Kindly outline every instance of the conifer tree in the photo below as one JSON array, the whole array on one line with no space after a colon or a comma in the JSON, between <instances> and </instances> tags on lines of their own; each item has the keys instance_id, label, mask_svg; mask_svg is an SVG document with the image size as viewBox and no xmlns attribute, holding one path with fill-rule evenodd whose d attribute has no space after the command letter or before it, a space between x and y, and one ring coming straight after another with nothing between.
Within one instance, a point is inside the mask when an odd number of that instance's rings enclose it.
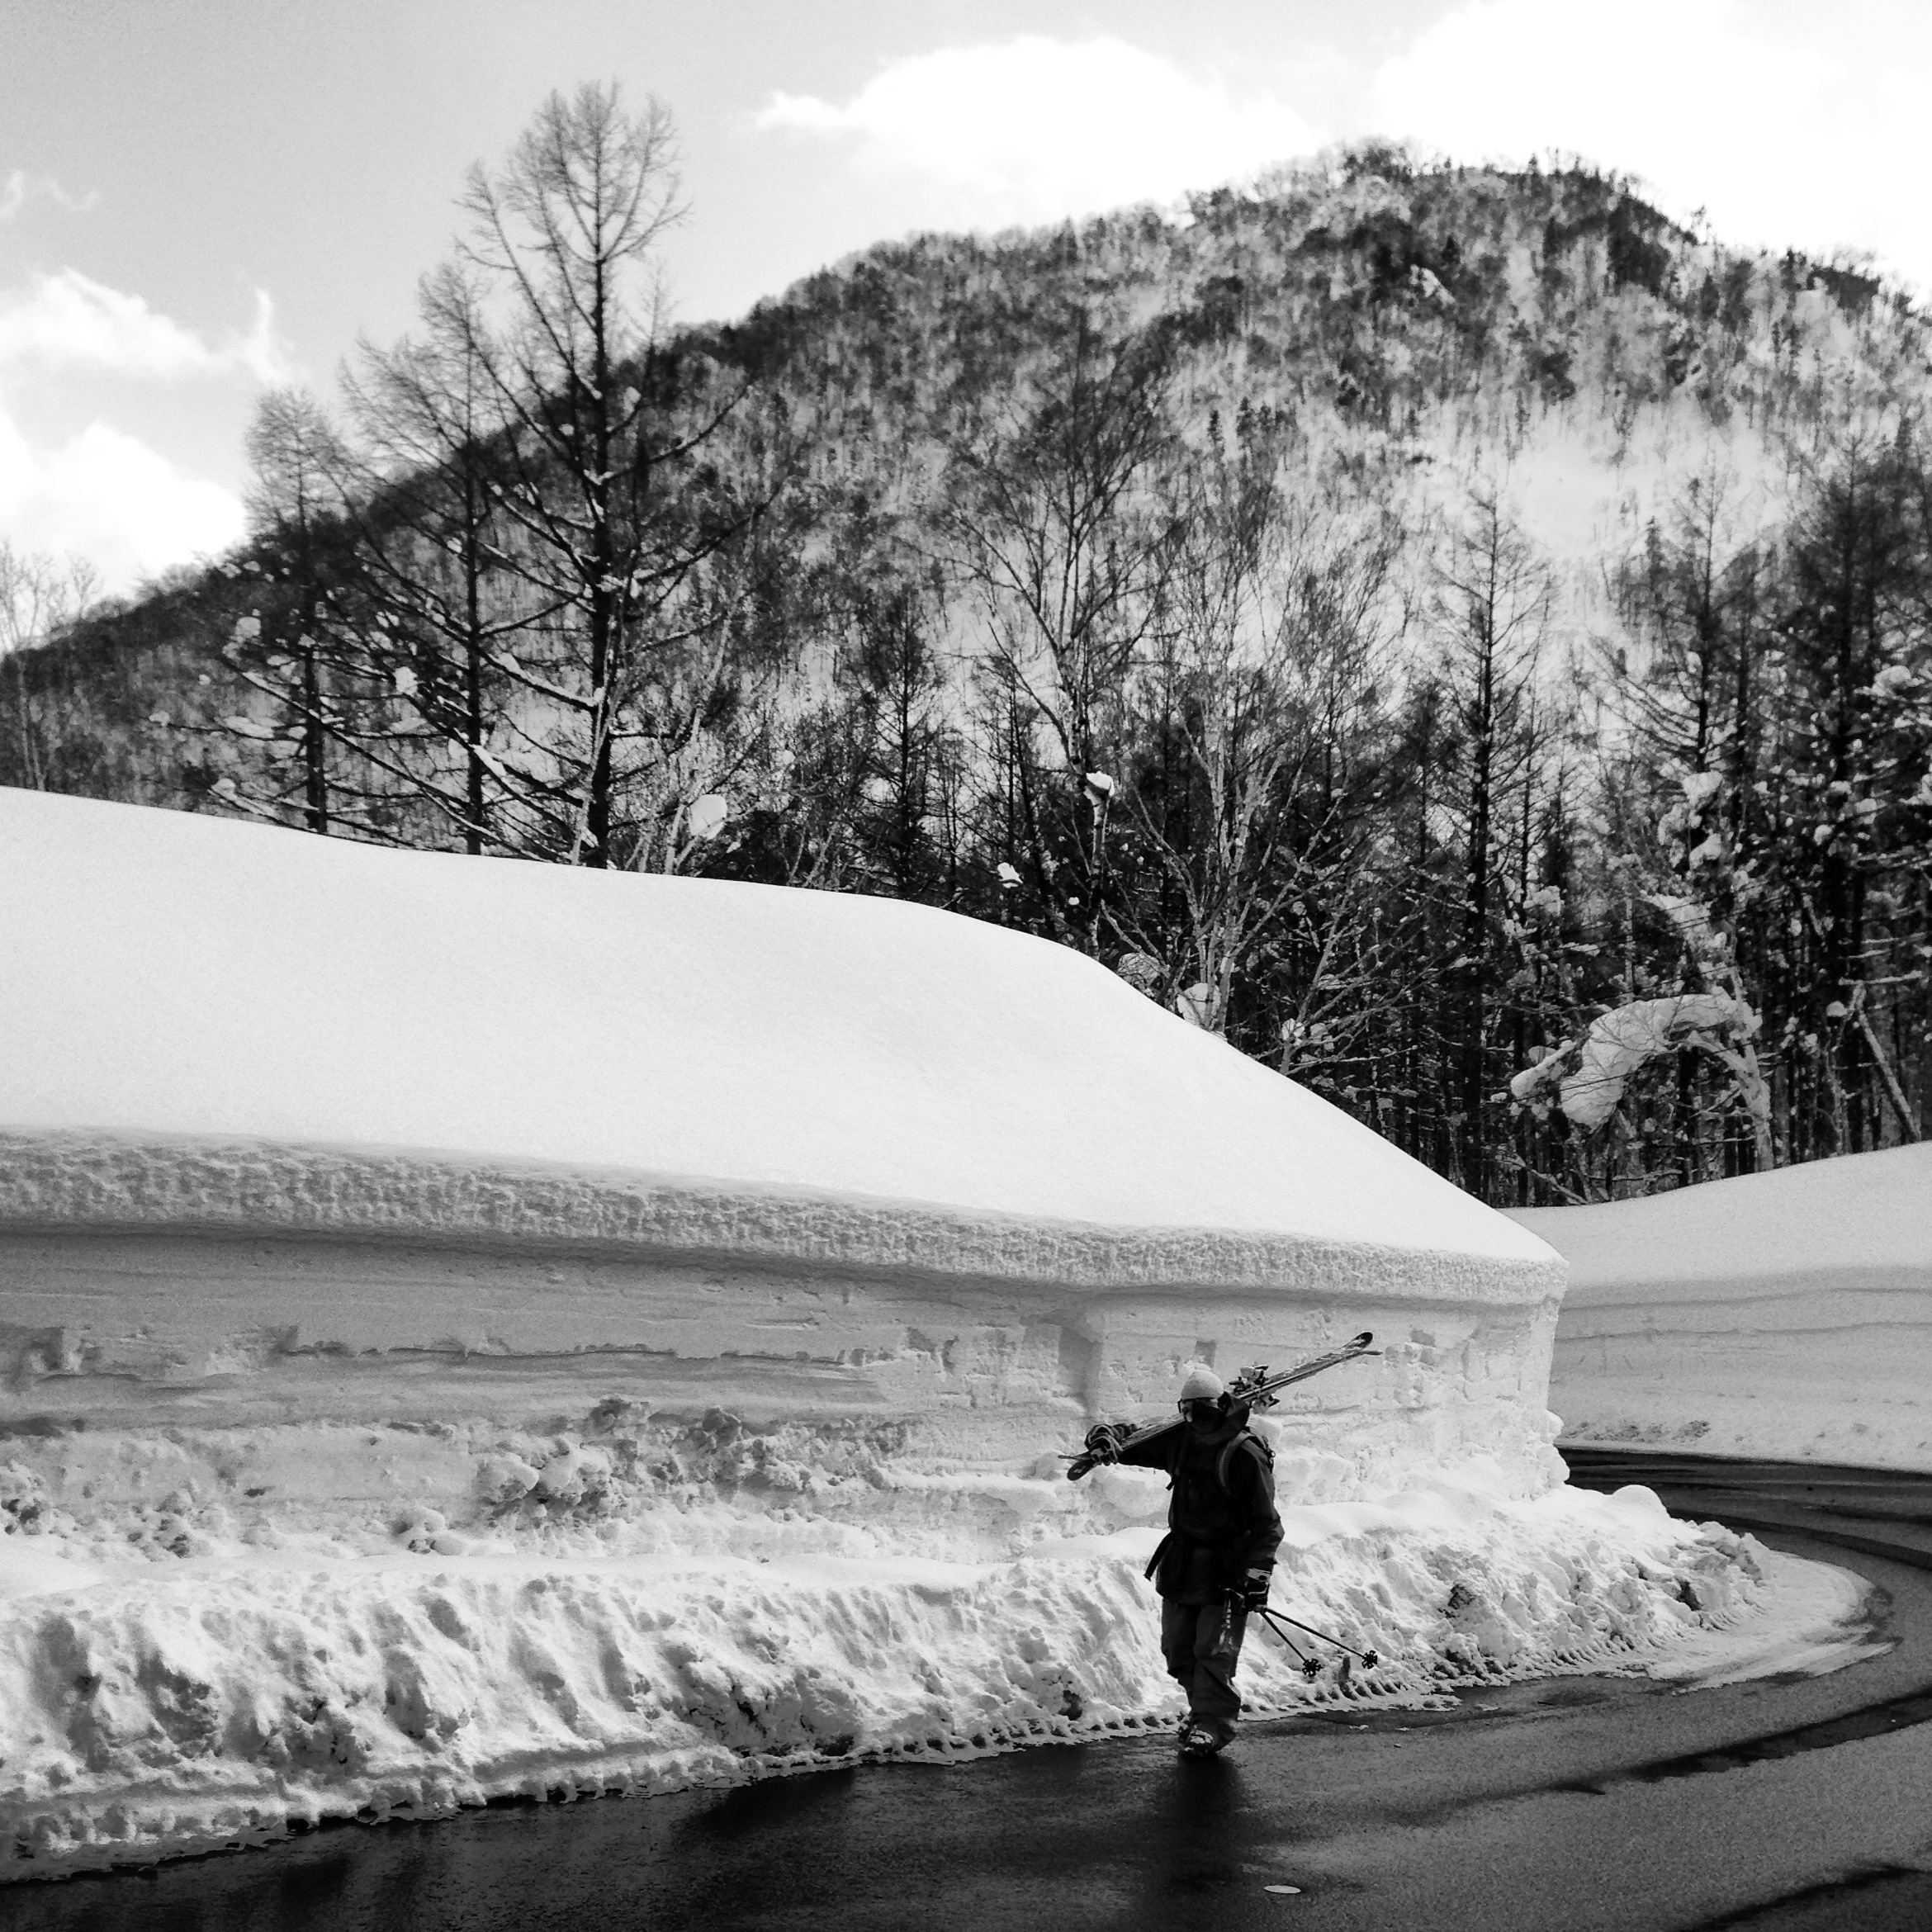
<instances>
[{"instance_id":1,"label":"conifer tree","mask_svg":"<svg viewBox=\"0 0 1932 1932\"><path fill-rule=\"evenodd\" d=\"M1480 1196L1486 1196L1492 1164L1494 1091L1500 1084L1490 1035L1498 1012L1496 948L1506 902L1509 813L1537 755L1533 696L1553 594L1547 567L1511 519L1498 491L1479 485L1438 563L1432 623L1439 653L1437 689L1451 732L1445 746L1453 762L1439 793L1456 822L1459 847L1453 921L1444 940L1456 949L1445 972L1449 1000L1442 1018L1454 1063L1454 1142L1462 1184Z\"/></svg>"}]
</instances>

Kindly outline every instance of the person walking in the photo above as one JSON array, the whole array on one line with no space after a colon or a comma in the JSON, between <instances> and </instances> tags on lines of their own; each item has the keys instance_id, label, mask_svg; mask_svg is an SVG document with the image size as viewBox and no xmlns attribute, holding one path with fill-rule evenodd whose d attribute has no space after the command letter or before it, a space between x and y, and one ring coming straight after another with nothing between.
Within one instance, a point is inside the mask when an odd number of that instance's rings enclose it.
<instances>
[{"instance_id":1,"label":"person walking","mask_svg":"<svg viewBox=\"0 0 1932 1932\"><path fill-rule=\"evenodd\" d=\"M1188 1698L1180 1747L1188 1755L1211 1755L1233 1740L1243 1703L1234 1682L1248 1614L1266 1606L1282 1527L1275 1499L1271 1451L1248 1427L1250 1409L1234 1399L1212 1370L1196 1364L1186 1371L1177 1400L1182 1423L1132 1443L1104 1425L1088 1441L1106 1460L1165 1470L1170 1480L1169 1529L1147 1568L1162 1602L1162 1646L1166 1667ZM1104 1431L1110 1438L1104 1446L1094 1442Z\"/></svg>"}]
</instances>

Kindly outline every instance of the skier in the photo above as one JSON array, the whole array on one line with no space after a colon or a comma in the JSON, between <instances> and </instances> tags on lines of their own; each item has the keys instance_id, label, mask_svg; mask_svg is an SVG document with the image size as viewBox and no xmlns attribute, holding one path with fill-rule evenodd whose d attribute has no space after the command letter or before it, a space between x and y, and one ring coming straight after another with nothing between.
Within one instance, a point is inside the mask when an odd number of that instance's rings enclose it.
<instances>
[{"instance_id":1,"label":"skier","mask_svg":"<svg viewBox=\"0 0 1932 1932\"><path fill-rule=\"evenodd\" d=\"M1189 1707L1180 1743L1185 1755L1211 1755L1232 1740L1242 1703L1233 1681L1248 1614L1267 1605L1275 1556L1284 1532L1275 1503L1271 1451L1248 1428L1250 1409L1233 1398L1212 1370L1196 1364L1186 1375L1177 1402L1185 1427L1169 1427L1143 1441L1125 1441L1128 1431L1107 1429L1106 1460L1166 1470L1170 1478L1169 1529L1147 1569L1163 1601L1162 1645L1166 1666L1187 1697Z\"/></svg>"}]
</instances>

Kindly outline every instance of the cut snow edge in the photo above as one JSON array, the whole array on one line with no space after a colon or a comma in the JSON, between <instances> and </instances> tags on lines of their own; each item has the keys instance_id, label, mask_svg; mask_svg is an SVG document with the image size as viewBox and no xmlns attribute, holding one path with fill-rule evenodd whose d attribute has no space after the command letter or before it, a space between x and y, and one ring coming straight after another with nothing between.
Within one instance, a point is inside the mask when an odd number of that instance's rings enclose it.
<instances>
[{"instance_id":1,"label":"cut snow edge","mask_svg":"<svg viewBox=\"0 0 1932 1932\"><path fill-rule=\"evenodd\" d=\"M427 1150L287 1144L238 1137L0 1127L0 1230L380 1236L456 1247L730 1254L750 1260L1088 1289L1243 1289L1270 1293L1497 1305L1537 1304L1562 1293L1565 1271L1559 1257L1510 1258L1219 1227L1111 1225L765 1185Z\"/></svg>"}]
</instances>

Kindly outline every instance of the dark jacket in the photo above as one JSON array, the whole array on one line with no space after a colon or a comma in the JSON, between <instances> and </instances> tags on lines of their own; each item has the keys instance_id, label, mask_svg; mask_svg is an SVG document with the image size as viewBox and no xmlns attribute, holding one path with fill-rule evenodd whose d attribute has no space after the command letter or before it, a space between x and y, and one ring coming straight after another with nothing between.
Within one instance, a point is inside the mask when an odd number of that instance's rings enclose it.
<instances>
[{"instance_id":1,"label":"dark jacket","mask_svg":"<svg viewBox=\"0 0 1932 1932\"><path fill-rule=\"evenodd\" d=\"M1276 1503L1271 1460L1263 1445L1246 1428L1246 1412L1238 1410L1224 1427L1204 1437L1182 1423L1120 1453L1122 1463L1163 1470L1170 1475L1169 1531L1148 1570L1162 1597L1183 1603L1209 1603L1241 1583L1248 1571L1271 1570L1283 1532Z\"/></svg>"}]
</instances>

